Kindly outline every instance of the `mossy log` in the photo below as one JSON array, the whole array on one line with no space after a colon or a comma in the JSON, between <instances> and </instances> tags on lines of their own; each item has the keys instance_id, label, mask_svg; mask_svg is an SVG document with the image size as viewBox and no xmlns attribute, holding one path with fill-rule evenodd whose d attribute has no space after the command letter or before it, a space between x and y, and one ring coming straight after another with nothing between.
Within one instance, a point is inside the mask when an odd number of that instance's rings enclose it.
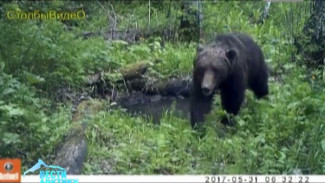
<instances>
[{"instance_id":1,"label":"mossy log","mask_svg":"<svg viewBox=\"0 0 325 183\"><path fill-rule=\"evenodd\" d=\"M147 71L150 66L149 62L143 61L127 65L123 68L119 70L122 76L121 80L114 81L122 83L126 86L129 91L141 91L146 94L159 94L165 96L176 96L180 95L185 97L189 96L191 82L191 78L188 76L184 76L161 80L153 78L148 77L144 77ZM86 84L96 84L100 88L106 88L112 85L109 85L110 81L107 79L103 79L102 74L95 74L87 78ZM106 86L100 86L104 84Z\"/></svg>"},{"instance_id":2,"label":"mossy log","mask_svg":"<svg viewBox=\"0 0 325 183\"><path fill-rule=\"evenodd\" d=\"M88 122L89 116L103 109L103 104L98 100L88 100L80 103L77 108L77 112L75 114L72 121L72 129L70 133L66 139L59 146L57 151L55 160L54 160L53 164L57 165L66 169L67 174L81 174L82 166L83 168L83 163L87 154L87 142L85 138L85 133Z\"/></svg>"},{"instance_id":3,"label":"mossy log","mask_svg":"<svg viewBox=\"0 0 325 183\"><path fill-rule=\"evenodd\" d=\"M123 68L120 71L124 80L131 80L141 78L145 74L149 67L149 63L144 61L140 61L142 62L135 62L137 63L127 65Z\"/></svg>"},{"instance_id":4,"label":"mossy log","mask_svg":"<svg viewBox=\"0 0 325 183\"><path fill-rule=\"evenodd\" d=\"M120 80L117 80L117 82L125 81L142 78L142 77L147 71L149 67L149 63L145 61L141 61L135 63L126 65L126 66L121 69L120 70L121 76L122 76ZM87 85L92 85L97 84L104 80L107 83L111 82L104 78L103 79L104 74L102 73L96 73L86 77L84 83Z\"/></svg>"}]
</instances>

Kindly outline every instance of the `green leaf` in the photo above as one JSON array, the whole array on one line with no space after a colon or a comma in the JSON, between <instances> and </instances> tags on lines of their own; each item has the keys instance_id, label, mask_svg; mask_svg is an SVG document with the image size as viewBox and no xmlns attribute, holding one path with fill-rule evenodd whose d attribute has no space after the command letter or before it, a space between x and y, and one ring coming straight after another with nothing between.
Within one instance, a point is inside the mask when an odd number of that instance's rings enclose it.
<instances>
[{"instance_id":1,"label":"green leaf","mask_svg":"<svg viewBox=\"0 0 325 183\"><path fill-rule=\"evenodd\" d=\"M2 71L4 69L5 65L5 63L4 62L0 62L0 71Z\"/></svg>"},{"instance_id":2,"label":"green leaf","mask_svg":"<svg viewBox=\"0 0 325 183\"><path fill-rule=\"evenodd\" d=\"M3 105L5 106L0 106L0 110L5 111L7 114L8 115L11 117L16 116L20 116L24 114L24 110L15 106L16 105Z\"/></svg>"},{"instance_id":3,"label":"green leaf","mask_svg":"<svg viewBox=\"0 0 325 183\"><path fill-rule=\"evenodd\" d=\"M256 151L250 150L250 153L255 157L257 157L258 153Z\"/></svg>"},{"instance_id":4,"label":"green leaf","mask_svg":"<svg viewBox=\"0 0 325 183\"><path fill-rule=\"evenodd\" d=\"M325 152L325 140L324 138L321 142L321 146L323 151Z\"/></svg>"},{"instance_id":5,"label":"green leaf","mask_svg":"<svg viewBox=\"0 0 325 183\"><path fill-rule=\"evenodd\" d=\"M50 128L45 125L42 125L41 128L42 132L45 132L46 133L50 131Z\"/></svg>"},{"instance_id":6,"label":"green leaf","mask_svg":"<svg viewBox=\"0 0 325 183\"><path fill-rule=\"evenodd\" d=\"M15 92L16 91L12 88L7 88L2 91L1 96L4 96Z\"/></svg>"},{"instance_id":7,"label":"green leaf","mask_svg":"<svg viewBox=\"0 0 325 183\"><path fill-rule=\"evenodd\" d=\"M5 132L4 135L3 142L6 144L15 143L20 142L20 136L16 133Z\"/></svg>"},{"instance_id":8,"label":"green leaf","mask_svg":"<svg viewBox=\"0 0 325 183\"><path fill-rule=\"evenodd\" d=\"M240 125L241 126L245 125L245 121L241 119L238 121L239 126Z\"/></svg>"},{"instance_id":9,"label":"green leaf","mask_svg":"<svg viewBox=\"0 0 325 183\"><path fill-rule=\"evenodd\" d=\"M30 85L31 84L35 84L40 83L45 81L45 79L41 77L28 72L23 73L25 74L26 78Z\"/></svg>"}]
</instances>

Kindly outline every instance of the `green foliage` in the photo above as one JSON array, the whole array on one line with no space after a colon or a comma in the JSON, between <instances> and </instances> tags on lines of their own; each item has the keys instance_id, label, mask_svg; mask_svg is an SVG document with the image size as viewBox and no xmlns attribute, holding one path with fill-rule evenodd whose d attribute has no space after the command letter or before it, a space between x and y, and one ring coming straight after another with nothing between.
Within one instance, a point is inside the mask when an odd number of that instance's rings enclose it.
<instances>
[{"instance_id":1,"label":"green foliage","mask_svg":"<svg viewBox=\"0 0 325 183\"><path fill-rule=\"evenodd\" d=\"M203 15L202 29L203 41L208 41L218 33L243 32L252 35L262 48L271 71L270 84L270 94L266 99L256 100L251 92L247 92L247 100L243 106L239 115L235 117L237 124L236 128L226 127L220 124L221 116L225 114L217 96L213 110L206 120L206 132L203 137L191 129L188 120L175 117L172 109L167 111L161 120L161 125L154 125L143 118L131 116L121 110L100 111L90 122L87 130L88 154L83 173L88 174L100 174L104 173L123 174L269 174L293 173L299 171L310 174L325 174L325 139L324 128L325 116L324 95L325 72L321 70L314 70L298 65L294 61L304 61L295 51L293 35L300 35L309 13L307 9L309 2L297 3L272 3L269 16L263 24L258 22L266 2L242 2L204 1L202 5ZM128 64L146 60L151 66L146 77L157 80L191 73L196 44L163 40L162 32L170 31L177 39L180 19L183 14L179 2L162 2L150 1L75 2L51 1L32 4L28 1L1 3L0 10L2 14L11 9L26 11L30 9L68 11L84 8L86 13L86 21L32 20L8 20L0 16L0 157L22 157L25 168L38 158L53 159L56 146L69 131L71 115L69 105L64 106L44 97L58 94L54 90L62 87L83 87L82 83L84 76L102 71L112 84L122 78L119 70ZM84 39L82 35L86 32L102 33L113 28L119 30L138 29L153 36L145 41L142 37L136 45L123 41L105 41L102 37L96 36ZM307 38L301 42L309 42Z\"/></svg>"},{"instance_id":2,"label":"green foliage","mask_svg":"<svg viewBox=\"0 0 325 183\"><path fill-rule=\"evenodd\" d=\"M149 75L150 77L163 78L167 78L171 76L176 76L182 74L188 74L191 72L194 55L195 53L192 51L195 49L195 45L193 44L188 45L178 44L165 43L165 45L161 47L160 38L156 38L140 44L136 45L130 45L123 41L114 41L110 43L109 54L111 62L110 63L110 67L115 69L123 67L125 65L141 61L149 61L153 67L151 69ZM175 50L179 50L176 53Z\"/></svg>"},{"instance_id":3,"label":"green foliage","mask_svg":"<svg viewBox=\"0 0 325 183\"><path fill-rule=\"evenodd\" d=\"M300 59L299 55L294 54L296 50L293 45L293 35L301 31L308 13L303 8L305 4L278 3L272 4L269 18L262 24L258 24L259 19L265 3L230 2L203 3L204 15L203 28L208 40L213 37L215 33L226 32L245 32L253 36L262 47L266 59L272 71L272 76L270 80L270 95L265 100L256 100L251 92L247 92L247 101L242 108L240 115L236 117L237 124L236 128L223 127L220 123L220 117L226 113L220 108L220 99L216 98L216 107L207 118L206 129L206 135L202 138L195 132L191 130L187 120L175 117L172 113L168 113L162 118L160 126L155 126L140 117L132 117L125 113L119 111L103 112L95 117L93 126L88 129L87 136L91 144L89 149L91 159L87 160L84 173L149 174L256 174L276 174L300 172L311 174L324 174L324 120L324 85L322 73L314 71L310 74L306 75L304 67L300 67L292 61ZM154 65L154 72L164 76L168 76L181 71L190 71L195 48L191 45L186 53L181 43L171 47L167 43L164 49L160 49L157 40L149 41L150 50L145 44L126 46L120 50L128 50L122 54L115 51L126 64L138 59L154 60L159 57L164 61ZM188 60L187 66L179 66L184 59ZM110 168L104 168L107 162ZM244 11L251 8L250 12ZM279 23L284 21L289 23Z\"/></svg>"},{"instance_id":4,"label":"green foliage","mask_svg":"<svg viewBox=\"0 0 325 183\"><path fill-rule=\"evenodd\" d=\"M289 74L282 84L272 81L270 85L270 94L267 99L256 100L251 92L247 92L247 101L243 107L240 115L236 117L237 124L236 128L225 127L219 123L224 112L220 109L220 99L216 99L216 106L207 119L205 136L201 138L191 128L187 120L175 117L171 111L167 111L161 120L161 124L157 126L140 117L133 117L124 112L118 111L102 112L93 119L92 126L88 129L87 136L89 143L89 156L83 173L142 174L257 174L279 174L286 173L291 174L298 170L308 174L324 174L325 153L324 148L325 132L324 134L325 108L322 102L325 98L324 90L320 91L313 90L308 82L304 81L302 70L297 70L293 74ZM105 161L109 161L111 169L102 172Z\"/></svg>"},{"instance_id":5,"label":"green foliage","mask_svg":"<svg viewBox=\"0 0 325 183\"><path fill-rule=\"evenodd\" d=\"M67 131L69 124L69 119L70 113L63 107L58 108L57 112L52 112L49 100L37 98L33 88L27 86L19 81L11 75L5 74L1 68L0 70L0 122L1 126L0 131L0 147L1 157L23 157L23 155L27 156L30 159L23 159L24 166L28 165L38 158L44 158L49 159L54 158L49 155L54 149L58 142Z\"/></svg>"},{"instance_id":6,"label":"green foliage","mask_svg":"<svg viewBox=\"0 0 325 183\"><path fill-rule=\"evenodd\" d=\"M63 85L78 86L83 80L84 75L102 67L109 62L107 44L100 38L85 40L78 38L71 32L67 32L67 28L62 22L51 20L45 21L40 23L35 20L24 21L18 20L6 20L0 20L0 37L1 39L0 48L4 48L0 52L1 57L6 63L5 71L19 77L22 81L26 78L30 84L37 84L46 91L52 91ZM36 77L43 82L35 81ZM8 5L8 9L13 7Z\"/></svg>"},{"instance_id":7,"label":"green foliage","mask_svg":"<svg viewBox=\"0 0 325 183\"><path fill-rule=\"evenodd\" d=\"M303 76L302 72L296 70L295 75L290 75L283 85L276 83L271 83L271 94L268 99L256 102L252 95L248 95L247 104L243 109L239 119L242 124L238 130L245 136L252 135L261 140L254 149L258 152L264 152L255 160L265 166L255 170L259 173L266 173L268 172L277 174L282 172L293 173L296 168L306 173L321 173L324 171L320 162L324 162L325 158L318 154L322 152L321 141L325 135L322 129L324 124L324 106L320 103L325 97L322 92L312 90L311 86L307 83L297 78L297 75ZM253 113L257 115L250 115Z\"/></svg>"}]
</instances>

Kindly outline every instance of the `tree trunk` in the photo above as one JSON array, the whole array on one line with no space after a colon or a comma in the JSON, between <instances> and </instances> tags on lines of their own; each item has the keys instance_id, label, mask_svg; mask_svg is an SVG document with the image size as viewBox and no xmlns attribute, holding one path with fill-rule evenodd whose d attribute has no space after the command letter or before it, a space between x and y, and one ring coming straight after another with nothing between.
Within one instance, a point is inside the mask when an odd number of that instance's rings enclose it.
<instances>
[{"instance_id":1,"label":"tree trunk","mask_svg":"<svg viewBox=\"0 0 325 183\"><path fill-rule=\"evenodd\" d=\"M312 2L312 10L311 15L304 26L303 33L308 39L308 41L303 44L299 45L302 47L301 50L307 61L307 64L310 64L314 66L324 65L325 53L325 2L322 0L318 0L314 2Z\"/></svg>"},{"instance_id":2,"label":"tree trunk","mask_svg":"<svg viewBox=\"0 0 325 183\"><path fill-rule=\"evenodd\" d=\"M194 41L198 42L200 38L201 34L201 23L203 15L202 14L202 9L201 2L200 0L190 1L184 0L181 2L181 6L182 14L180 24L180 36L182 40L189 41Z\"/></svg>"}]
</instances>

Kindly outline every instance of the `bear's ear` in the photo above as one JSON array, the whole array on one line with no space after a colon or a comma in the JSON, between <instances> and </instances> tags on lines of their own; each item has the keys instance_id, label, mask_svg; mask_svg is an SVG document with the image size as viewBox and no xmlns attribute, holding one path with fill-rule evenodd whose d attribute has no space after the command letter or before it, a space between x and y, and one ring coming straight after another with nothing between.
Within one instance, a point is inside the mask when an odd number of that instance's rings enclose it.
<instances>
[{"instance_id":1,"label":"bear's ear","mask_svg":"<svg viewBox=\"0 0 325 183\"><path fill-rule=\"evenodd\" d=\"M201 44L199 44L197 47L197 53L201 52L202 50L203 52L204 46Z\"/></svg>"},{"instance_id":2,"label":"bear's ear","mask_svg":"<svg viewBox=\"0 0 325 183\"><path fill-rule=\"evenodd\" d=\"M235 60L237 56L237 54L236 50L232 49L230 49L226 51L226 56L229 60L231 62Z\"/></svg>"}]
</instances>

